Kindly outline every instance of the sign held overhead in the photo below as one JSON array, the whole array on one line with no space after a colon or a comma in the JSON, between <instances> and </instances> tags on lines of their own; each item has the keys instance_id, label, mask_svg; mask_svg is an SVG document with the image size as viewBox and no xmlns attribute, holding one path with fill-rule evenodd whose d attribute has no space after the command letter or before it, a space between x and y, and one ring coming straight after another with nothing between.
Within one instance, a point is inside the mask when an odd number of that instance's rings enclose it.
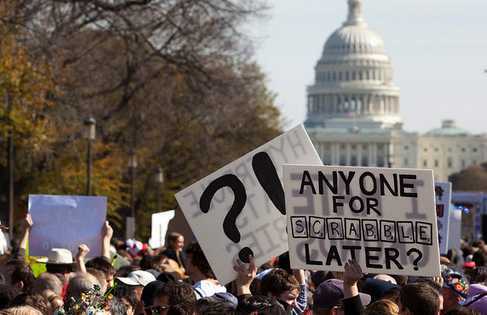
<instances>
[{"instance_id":1,"label":"sign held overhead","mask_svg":"<svg viewBox=\"0 0 487 315\"><path fill-rule=\"evenodd\" d=\"M300 125L245 155L176 194L176 198L193 232L201 246L216 276L221 283L225 284L235 279L236 275L233 269L233 261L236 256L243 262L248 262L249 255L253 255L257 264L262 264L273 256L277 256L288 250L287 242L284 192L281 181L283 163L297 163L321 165L321 161L312 144L303 126Z\"/></svg>"}]
</instances>

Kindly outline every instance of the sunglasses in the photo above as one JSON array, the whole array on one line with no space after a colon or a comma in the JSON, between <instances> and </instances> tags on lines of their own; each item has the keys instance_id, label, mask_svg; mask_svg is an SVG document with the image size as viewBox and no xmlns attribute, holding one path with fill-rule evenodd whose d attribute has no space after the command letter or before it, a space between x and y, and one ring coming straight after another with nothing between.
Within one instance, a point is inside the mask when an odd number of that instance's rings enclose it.
<instances>
[{"instance_id":1,"label":"sunglasses","mask_svg":"<svg viewBox=\"0 0 487 315\"><path fill-rule=\"evenodd\" d=\"M162 305L160 306L153 306L144 308L147 313L155 315L162 314L163 312L164 311L169 309L171 307L168 305Z\"/></svg>"}]
</instances>

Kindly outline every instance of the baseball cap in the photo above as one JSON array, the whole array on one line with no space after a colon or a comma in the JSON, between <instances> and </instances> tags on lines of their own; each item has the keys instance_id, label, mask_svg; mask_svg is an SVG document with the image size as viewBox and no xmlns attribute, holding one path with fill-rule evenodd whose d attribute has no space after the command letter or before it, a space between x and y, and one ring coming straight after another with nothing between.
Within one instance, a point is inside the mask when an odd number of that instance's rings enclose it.
<instances>
[{"instance_id":1,"label":"baseball cap","mask_svg":"<svg viewBox=\"0 0 487 315\"><path fill-rule=\"evenodd\" d=\"M314 305L315 308L319 308L330 309L336 306L340 305L344 297L343 292L343 281L338 279L330 279L321 283L316 290L313 297ZM363 293L359 293L361 301L364 306L369 304L371 300L371 296Z\"/></svg>"},{"instance_id":2,"label":"baseball cap","mask_svg":"<svg viewBox=\"0 0 487 315\"><path fill-rule=\"evenodd\" d=\"M130 273L129 273L128 277L118 277L117 280L128 286L145 286L151 282L156 281L156 278L150 273L146 271L138 270L137 270Z\"/></svg>"}]
</instances>

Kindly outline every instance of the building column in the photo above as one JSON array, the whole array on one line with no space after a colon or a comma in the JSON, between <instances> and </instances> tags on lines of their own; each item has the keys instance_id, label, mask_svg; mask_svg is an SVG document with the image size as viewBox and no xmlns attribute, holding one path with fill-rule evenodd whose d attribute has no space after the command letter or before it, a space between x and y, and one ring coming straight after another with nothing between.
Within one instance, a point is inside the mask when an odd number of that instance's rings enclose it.
<instances>
[{"instance_id":1,"label":"building column","mask_svg":"<svg viewBox=\"0 0 487 315\"><path fill-rule=\"evenodd\" d=\"M357 144L357 164L358 166L362 166L362 153L363 145L361 144Z\"/></svg>"},{"instance_id":2,"label":"building column","mask_svg":"<svg viewBox=\"0 0 487 315\"><path fill-rule=\"evenodd\" d=\"M373 143L370 145L371 149L371 156L370 165L373 166L377 166L377 144L375 143Z\"/></svg>"},{"instance_id":3,"label":"building column","mask_svg":"<svg viewBox=\"0 0 487 315\"><path fill-rule=\"evenodd\" d=\"M352 144L348 143L346 145L346 165L350 165L351 163L351 145Z\"/></svg>"}]
</instances>

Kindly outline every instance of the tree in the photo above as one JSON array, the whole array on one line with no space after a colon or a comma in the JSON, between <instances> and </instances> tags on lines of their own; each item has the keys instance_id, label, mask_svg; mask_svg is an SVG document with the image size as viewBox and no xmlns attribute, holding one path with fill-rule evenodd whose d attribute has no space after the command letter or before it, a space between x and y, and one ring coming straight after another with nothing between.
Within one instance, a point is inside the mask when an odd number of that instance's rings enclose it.
<instances>
[{"instance_id":1,"label":"tree","mask_svg":"<svg viewBox=\"0 0 487 315\"><path fill-rule=\"evenodd\" d=\"M167 209L177 207L173 193L279 134L281 130L280 112L274 104L274 96L266 87L265 78L257 65L252 62L250 42L241 31L242 23L261 14L266 7L260 0L128 0L118 1L96 0L17 0L10 13L0 18L6 25L22 30L22 36L16 36L28 49L31 60L45 60L49 63L55 88L59 92L50 94L50 100L57 105L42 111L55 131L43 147L44 153L31 159L32 173L21 180L23 192L78 194L83 191L86 143L83 139L83 119L93 115L97 121L97 137L95 145L93 187L96 194L106 195L110 203L109 216L122 228L123 209L128 206L128 177L127 160L130 152L135 152L139 161L136 182L136 205L141 236L147 236L148 218L156 204L158 189L153 179L156 168L161 167L165 170L166 178L163 194L163 207Z\"/></svg>"},{"instance_id":2,"label":"tree","mask_svg":"<svg viewBox=\"0 0 487 315\"><path fill-rule=\"evenodd\" d=\"M452 183L452 189L456 191L474 191L487 192L487 163L482 163L484 164L471 166L457 173L452 174L449 179Z\"/></svg>"}]
</instances>

